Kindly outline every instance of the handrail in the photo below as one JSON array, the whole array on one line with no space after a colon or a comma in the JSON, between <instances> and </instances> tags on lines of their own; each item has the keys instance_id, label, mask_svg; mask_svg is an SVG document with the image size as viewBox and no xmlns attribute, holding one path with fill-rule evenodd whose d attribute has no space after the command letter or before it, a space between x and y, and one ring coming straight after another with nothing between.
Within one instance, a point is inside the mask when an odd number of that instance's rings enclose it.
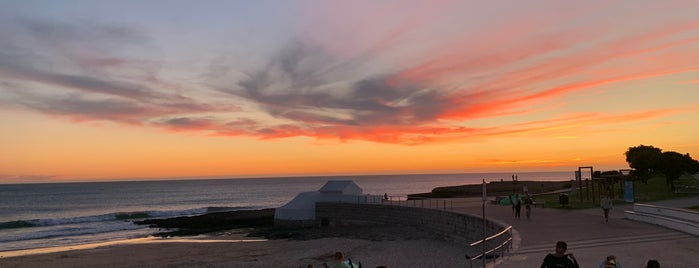
<instances>
[{"instance_id":1,"label":"handrail","mask_svg":"<svg viewBox=\"0 0 699 268\"><path fill-rule=\"evenodd\" d=\"M494 247L489 250L472 257L468 256L466 256L471 262L476 259L481 258L486 258L488 254L489 254L493 252L502 248L508 244L513 240L512 236L510 234L510 237L506 239L506 240L495 247ZM469 245L472 247L479 244L483 243L496 238L508 232L511 232L513 226L509 226L500 232L487 238L480 240L477 241ZM471 265L472 267L472 262Z\"/></svg>"},{"instance_id":2,"label":"handrail","mask_svg":"<svg viewBox=\"0 0 699 268\"><path fill-rule=\"evenodd\" d=\"M487 241L490 240L491 240L509 231L512 229L512 226L509 226L502 231L496 234L484 239L478 241L471 244L470 245L470 246L474 246Z\"/></svg>"},{"instance_id":3,"label":"handrail","mask_svg":"<svg viewBox=\"0 0 699 268\"><path fill-rule=\"evenodd\" d=\"M489 250L484 253L482 253L470 258L471 261L482 257L499 249L506 245L513 240L512 239L511 237L507 239L507 240L496 247L493 248Z\"/></svg>"}]
</instances>

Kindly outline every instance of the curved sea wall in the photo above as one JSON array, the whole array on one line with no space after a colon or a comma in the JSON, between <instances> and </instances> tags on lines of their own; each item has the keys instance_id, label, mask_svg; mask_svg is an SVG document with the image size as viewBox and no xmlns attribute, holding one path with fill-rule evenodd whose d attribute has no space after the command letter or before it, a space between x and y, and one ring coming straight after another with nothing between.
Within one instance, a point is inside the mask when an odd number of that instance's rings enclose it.
<instances>
[{"instance_id":1,"label":"curved sea wall","mask_svg":"<svg viewBox=\"0 0 699 268\"><path fill-rule=\"evenodd\" d=\"M316 224L322 226L367 224L404 225L432 232L452 241L471 243L483 239L483 218L477 216L436 209L378 204L338 203L325 202L316 204ZM485 224L486 236L492 236L506 229L509 225L492 220L486 219ZM509 235L504 235L488 242L488 246L496 246L511 237Z\"/></svg>"}]
</instances>

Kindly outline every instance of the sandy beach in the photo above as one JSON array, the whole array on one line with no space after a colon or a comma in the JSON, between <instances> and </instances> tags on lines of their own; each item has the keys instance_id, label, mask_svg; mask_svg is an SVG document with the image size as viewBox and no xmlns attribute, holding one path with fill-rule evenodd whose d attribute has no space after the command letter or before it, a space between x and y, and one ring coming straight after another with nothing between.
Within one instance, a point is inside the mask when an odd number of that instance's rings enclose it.
<instances>
[{"instance_id":1,"label":"sandy beach","mask_svg":"<svg viewBox=\"0 0 699 268\"><path fill-rule=\"evenodd\" d=\"M46 267L48 263L53 267L282 267L306 267L310 264L320 268L324 262L330 262L335 251L342 251L355 262L361 262L364 267L375 267L379 265L385 265L389 267L464 267L467 263L465 257L455 259L454 256L463 256L462 245L447 241L440 241L421 231L402 227L374 227L352 228L344 232L355 234L358 238L340 237L333 237L308 240L266 240L262 238L246 237L242 234L230 233L221 233L189 238L135 240L95 248L0 258L0 267ZM259 239L262 241L248 241Z\"/></svg>"}]
</instances>

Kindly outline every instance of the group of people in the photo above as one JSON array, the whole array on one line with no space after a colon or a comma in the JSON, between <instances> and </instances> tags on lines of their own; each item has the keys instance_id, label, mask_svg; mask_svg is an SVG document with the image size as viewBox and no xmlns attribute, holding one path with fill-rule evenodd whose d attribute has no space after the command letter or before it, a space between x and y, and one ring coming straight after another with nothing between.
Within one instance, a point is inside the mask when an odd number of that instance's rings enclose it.
<instances>
[{"instance_id":1,"label":"group of people","mask_svg":"<svg viewBox=\"0 0 699 268\"><path fill-rule=\"evenodd\" d=\"M534 203L530 195L527 192L523 200L521 196L516 193L514 193L508 197L511 204L514 217L518 219L521 218L521 207L523 202L526 210L526 218L531 220L531 215L532 207ZM609 222L609 214L613 206L613 201L610 192L600 198L600 207L602 208L605 222Z\"/></svg>"},{"instance_id":2,"label":"group of people","mask_svg":"<svg viewBox=\"0 0 699 268\"><path fill-rule=\"evenodd\" d=\"M533 200L529 194L527 193L523 201L522 198L519 194L514 194L513 192L513 194L509 196L510 201L511 203L514 216L518 219L521 218L521 209L522 203L524 203L526 212L526 217L527 219L531 219L531 207L533 204Z\"/></svg>"},{"instance_id":3,"label":"group of people","mask_svg":"<svg viewBox=\"0 0 699 268\"><path fill-rule=\"evenodd\" d=\"M542 263L541 268L579 268L577 261L572 253L567 252L567 243L563 241L557 241L555 251L554 253L547 254ZM598 268L623 268L622 264L616 260L616 256L610 255L603 259L599 264ZM645 268L660 268L659 261L651 259L647 263Z\"/></svg>"},{"instance_id":4,"label":"group of people","mask_svg":"<svg viewBox=\"0 0 699 268\"><path fill-rule=\"evenodd\" d=\"M546 255L540 267L543 268L579 268L579 265L573 253L567 252L567 243L563 241L557 241L554 253L550 253ZM353 263L351 259L345 259L345 255L340 251L335 252L335 253L331 264L323 263L323 268L362 268L361 262L357 263ZM609 255L602 260L597 268L623 268L622 264L618 261L614 255ZM660 268L659 262L657 260L651 259L646 264L645 268ZM378 266L375 268L388 268L385 266ZM307 268L313 268L313 265L308 265Z\"/></svg>"}]
</instances>

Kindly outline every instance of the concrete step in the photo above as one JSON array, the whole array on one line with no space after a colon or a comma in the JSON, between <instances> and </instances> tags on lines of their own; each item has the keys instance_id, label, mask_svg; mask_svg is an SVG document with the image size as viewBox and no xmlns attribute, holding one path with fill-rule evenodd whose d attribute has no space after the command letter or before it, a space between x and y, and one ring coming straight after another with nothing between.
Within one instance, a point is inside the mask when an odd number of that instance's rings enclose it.
<instances>
[{"instance_id":1,"label":"concrete step","mask_svg":"<svg viewBox=\"0 0 699 268\"><path fill-rule=\"evenodd\" d=\"M567 241L568 243L568 247L577 249L601 247L615 245L635 244L639 243L654 242L664 240L672 240L690 237L689 235L672 231L657 233L650 234L629 236L582 240ZM554 247L550 244L543 244L541 245L534 245L520 248L515 254L524 254L537 253L552 252Z\"/></svg>"},{"instance_id":2,"label":"concrete step","mask_svg":"<svg viewBox=\"0 0 699 268\"><path fill-rule=\"evenodd\" d=\"M692 222L699 223L699 212L692 210L680 208L667 207L655 205L636 203L633 207L633 212L645 213L664 216Z\"/></svg>"},{"instance_id":3,"label":"concrete step","mask_svg":"<svg viewBox=\"0 0 699 268\"><path fill-rule=\"evenodd\" d=\"M634 204L633 211L625 211L624 215L626 219L649 223L680 231L697 236L699 236L699 215L696 211L678 208L665 207L661 206L642 204Z\"/></svg>"}]
</instances>

